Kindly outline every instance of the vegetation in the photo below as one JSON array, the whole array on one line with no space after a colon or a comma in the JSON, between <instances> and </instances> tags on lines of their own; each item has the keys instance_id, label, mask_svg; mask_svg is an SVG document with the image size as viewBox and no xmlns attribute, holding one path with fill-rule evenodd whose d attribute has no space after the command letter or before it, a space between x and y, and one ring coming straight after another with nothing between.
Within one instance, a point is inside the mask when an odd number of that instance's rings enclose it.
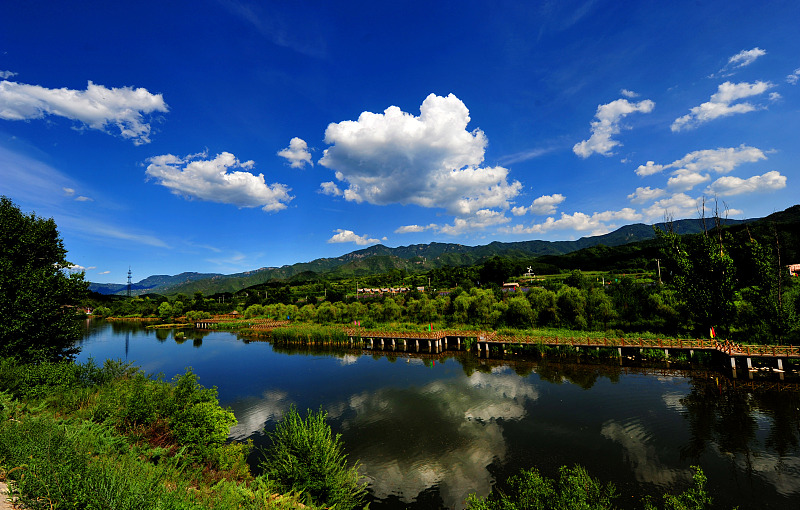
<instances>
[{"instance_id":1,"label":"vegetation","mask_svg":"<svg viewBox=\"0 0 800 510\"><path fill-rule=\"evenodd\" d=\"M310 410L304 420L293 406L286 414L273 432L269 434L272 444L261 464L262 471L270 480L275 481L284 492L302 493L314 504L348 510L361 505L366 494L366 486L358 472L358 466L348 466L339 434L333 435L330 427L326 422L326 414L321 410L315 413Z\"/></svg>"},{"instance_id":2,"label":"vegetation","mask_svg":"<svg viewBox=\"0 0 800 510\"><path fill-rule=\"evenodd\" d=\"M619 496L613 484L603 484L597 479L591 476L583 467L577 465L573 467L562 466L559 472L559 480L553 480L541 475L535 468L523 471L507 480L507 490L499 490L495 488L489 496L482 498L472 494L467 500L467 510L607 510L616 508L613 501ZM668 510L701 510L710 508L712 501L705 489L706 479L701 469L695 465L692 486L684 492L677 495L666 494L663 499L663 509ZM659 508L650 499L642 502L644 510L655 510Z\"/></svg>"},{"instance_id":3,"label":"vegetation","mask_svg":"<svg viewBox=\"0 0 800 510\"><path fill-rule=\"evenodd\" d=\"M87 284L83 280L83 272L69 272L71 265L66 259L66 252L53 220L23 214L7 197L0 197L0 357L11 357L28 360L50 360L73 354L72 344L80 337L80 326L76 320L77 308L84 296Z\"/></svg>"},{"instance_id":4,"label":"vegetation","mask_svg":"<svg viewBox=\"0 0 800 510\"><path fill-rule=\"evenodd\" d=\"M229 427L236 422L230 410L219 407L215 389L202 388L191 371L175 378L172 384L148 377L129 365L108 361L101 368L90 362L82 365L69 362L29 364L20 364L9 358L0 361L0 477L11 481L22 503L28 508L202 509L277 509L300 508L302 499L313 509L314 505L301 494L287 493L266 477L253 477L246 462L250 443L226 443Z\"/></svg>"}]
</instances>

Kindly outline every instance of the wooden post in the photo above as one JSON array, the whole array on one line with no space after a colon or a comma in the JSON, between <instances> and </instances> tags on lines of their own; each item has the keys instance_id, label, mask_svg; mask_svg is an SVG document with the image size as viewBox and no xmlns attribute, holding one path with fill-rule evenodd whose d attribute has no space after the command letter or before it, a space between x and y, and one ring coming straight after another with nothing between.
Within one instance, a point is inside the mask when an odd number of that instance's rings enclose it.
<instances>
[{"instance_id":1,"label":"wooden post","mask_svg":"<svg viewBox=\"0 0 800 510\"><path fill-rule=\"evenodd\" d=\"M737 378L736 366L736 362L735 357L731 356L730 358L732 371L732 376L733 378Z\"/></svg>"}]
</instances>

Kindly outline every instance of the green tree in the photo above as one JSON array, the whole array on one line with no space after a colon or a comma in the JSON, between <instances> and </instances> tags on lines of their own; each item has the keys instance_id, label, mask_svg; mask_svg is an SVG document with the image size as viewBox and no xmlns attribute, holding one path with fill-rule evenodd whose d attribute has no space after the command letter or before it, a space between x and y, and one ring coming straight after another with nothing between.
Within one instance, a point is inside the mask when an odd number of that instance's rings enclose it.
<instances>
[{"instance_id":1,"label":"green tree","mask_svg":"<svg viewBox=\"0 0 800 510\"><path fill-rule=\"evenodd\" d=\"M680 236L671 232L666 233L656 228L656 233L662 242L662 251L669 274L668 279L679 293L679 297L687 304L686 309L691 329L697 334L707 334L712 326L723 332L728 332L735 316L734 304L736 273L735 264L724 242L730 241L727 235L720 232L713 234L707 233L688 236Z\"/></svg>"},{"instance_id":2,"label":"green tree","mask_svg":"<svg viewBox=\"0 0 800 510\"><path fill-rule=\"evenodd\" d=\"M158 307L158 313L159 317L165 320L171 318L173 315L173 308L168 301L163 301Z\"/></svg>"},{"instance_id":3,"label":"green tree","mask_svg":"<svg viewBox=\"0 0 800 510\"><path fill-rule=\"evenodd\" d=\"M67 272L71 265L66 259L66 252L53 219L44 219L33 214L26 215L6 197L0 197L0 357L12 357L27 361L40 361L72 356L79 351L72 345L81 336L81 325L76 319L76 308L86 295L87 284L84 280L84 272Z\"/></svg>"}]
</instances>

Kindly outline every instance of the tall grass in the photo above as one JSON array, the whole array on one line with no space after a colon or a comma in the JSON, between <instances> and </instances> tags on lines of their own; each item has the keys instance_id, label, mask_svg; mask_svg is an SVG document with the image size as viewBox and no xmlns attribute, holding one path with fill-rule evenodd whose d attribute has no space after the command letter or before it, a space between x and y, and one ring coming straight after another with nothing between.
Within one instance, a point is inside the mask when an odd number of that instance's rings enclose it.
<instances>
[{"instance_id":1,"label":"tall grass","mask_svg":"<svg viewBox=\"0 0 800 510\"><path fill-rule=\"evenodd\" d=\"M341 327L329 326L323 326L311 324L299 324L291 326L276 328L271 331L271 340L278 343L296 343L314 345L344 345L349 343L350 338L347 334Z\"/></svg>"},{"instance_id":2,"label":"tall grass","mask_svg":"<svg viewBox=\"0 0 800 510\"><path fill-rule=\"evenodd\" d=\"M326 421L326 413L320 411L315 413L309 410L304 420L293 406L269 435L273 444L261 464L264 473L271 480L277 482L283 490L301 493L307 495L311 502L328 507L346 510L354 508L363 502L366 492L366 485L362 482L357 465L349 468L339 434L334 435Z\"/></svg>"}]
</instances>

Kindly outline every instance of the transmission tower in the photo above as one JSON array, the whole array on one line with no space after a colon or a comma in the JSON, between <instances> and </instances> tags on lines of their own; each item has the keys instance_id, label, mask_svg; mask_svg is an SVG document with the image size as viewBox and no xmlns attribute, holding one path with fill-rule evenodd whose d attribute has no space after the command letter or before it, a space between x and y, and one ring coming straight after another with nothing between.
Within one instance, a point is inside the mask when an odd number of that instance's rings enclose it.
<instances>
[{"instance_id":1,"label":"transmission tower","mask_svg":"<svg viewBox=\"0 0 800 510\"><path fill-rule=\"evenodd\" d=\"M131 275L132 275L130 265L129 268L127 276L127 297L131 297L131 288L132 284Z\"/></svg>"}]
</instances>

